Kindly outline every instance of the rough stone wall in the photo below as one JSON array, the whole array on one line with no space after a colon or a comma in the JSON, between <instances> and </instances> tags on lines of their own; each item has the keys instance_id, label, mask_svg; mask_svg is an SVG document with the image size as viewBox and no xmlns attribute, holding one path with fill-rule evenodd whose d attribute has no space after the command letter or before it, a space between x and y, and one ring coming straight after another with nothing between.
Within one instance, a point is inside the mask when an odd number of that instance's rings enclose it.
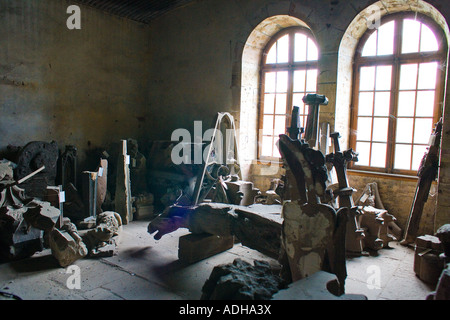
<instances>
[{"instance_id":1,"label":"rough stone wall","mask_svg":"<svg viewBox=\"0 0 450 320\"><path fill-rule=\"evenodd\" d=\"M66 10L74 2L65 0L2 0L0 4L0 114L0 149L10 144L21 147L30 141L40 140L45 141L56 140L63 150L66 143L78 146L80 161L89 150L128 138L141 138L146 132L146 124L153 120L148 108L148 26L110 15L80 4L81 14L81 29L68 30L66 22L70 15Z\"/></svg>"}]
</instances>

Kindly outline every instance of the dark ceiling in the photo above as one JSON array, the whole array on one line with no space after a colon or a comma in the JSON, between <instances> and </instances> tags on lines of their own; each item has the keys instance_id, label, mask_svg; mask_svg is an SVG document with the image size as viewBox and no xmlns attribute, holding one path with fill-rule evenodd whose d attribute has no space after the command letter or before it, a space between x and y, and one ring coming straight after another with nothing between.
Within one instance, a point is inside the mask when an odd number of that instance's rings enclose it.
<instances>
[{"instance_id":1,"label":"dark ceiling","mask_svg":"<svg viewBox=\"0 0 450 320\"><path fill-rule=\"evenodd\" d=\"M115 15L147 24L152 20L171 10L180 7L194 0L75 0L76 2L90 6L109 13Z\"/></svg>"}]
</instances>

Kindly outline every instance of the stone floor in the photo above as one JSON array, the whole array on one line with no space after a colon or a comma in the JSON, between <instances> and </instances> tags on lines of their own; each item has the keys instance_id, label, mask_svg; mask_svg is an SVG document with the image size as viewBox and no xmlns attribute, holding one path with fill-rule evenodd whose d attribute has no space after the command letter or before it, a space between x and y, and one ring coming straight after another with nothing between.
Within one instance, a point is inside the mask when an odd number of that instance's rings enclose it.
<instances>
[{"instance_id":1,"label":"stone floor","mask_svg":"<svg viewBox=\"0 0 450 320\"><path fill-rule=\"evenodd\" d=\"M79 289L74 280L77 273L73 269L59 267L48 249L35 254L31 258L14 262L0 264L0 291L13 294L25 300L198 300L201 296L201 289L215 265L230 263L239 257L250 262L254 260L266 260L273 264L277 263L258 252L236 243L232 249L196 263L188 265L178 260L178 238L189 232L185 229L180 229L157 240L147 233L148 221L134 221L123 227L117 252L113 257L93 259L82 259L75 262L80 276ZM417 278L413 270L414 252L411 248L404 247L394 242L391 249L381 249L376 256L366 256L348 259L347 270L346 293L365 294L369 300L423 300L434 289Z\"/></svg>"}]
</instances>

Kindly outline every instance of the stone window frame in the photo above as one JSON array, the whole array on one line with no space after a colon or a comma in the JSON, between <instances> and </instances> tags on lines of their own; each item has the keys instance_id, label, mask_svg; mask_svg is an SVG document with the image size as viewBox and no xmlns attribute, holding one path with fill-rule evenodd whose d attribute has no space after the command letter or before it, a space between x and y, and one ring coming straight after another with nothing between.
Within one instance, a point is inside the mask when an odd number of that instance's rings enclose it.
<instances>
[{"instance_id":1,"label":"stone window frame","mask_svg":"<svg viewBox=\"0 0 450 320\"><path fill-rule=\"evenodd\" d=\"M387 56L361 57L361 51L367 40L376 29L368 29L359 40L355 52L353 72L353 80L355 85L352 90L352 101L350 111L350 127L349 146L356 150L356 142L358 102L358 88L360 69L361 66L374 65L380 65L388 63L393 65L391 96L391 107L389 117L389 126L387 146L386 164L385 168L358 165L357 162L349 164L349 168L359 170L392 174L413 175L417 174L417 170L410 170L394 169L395 125L397 110L397 102L399 75L399 67L401 63L418 63L428 61L437 61L441 65L447 64L447 45L444 32L438 24L432 19L425 15L415 12L399 12L386 15L381 18L381 25L395 19L396 23L396 29L394 41L394 55ZM415 54L400 54L400 44L398 40L401 36L401 26L398 22L408 17L412 17L428 26L436 36L438 42L439 50L430 54L429 53L423 54L419 53ZM433 119L433 123L437 123L443 112L442 107L444 98L445 80L446 75L445 70L441 70L437 80L435 101Z\"/></svg>"},{"instance_id":2,"label":"stone window frame","mask_svg":"<svg viewBox=\"0 0 450 320\"><path fill-rule=\"evenodd\" d=\"M260 63L260 77L259 92L258 115L258 139L257 160L280 161L280 157L268 156L263 156L261 151L262 147L264 106L264 94L265 74L269 72L280 71L288 71L287 100L285 118L285 129L290 125L290 115L293 105L293 77L294 71L301 70L305 70L305 71L313 69L319 70L319 59L299 62L294 62L293 51L294 37L296 33L300 33L313 41L318 51L320 49L311 29L301 26L292 26L283 29L271 37L270 41L266 45L262 52L262 57ZM290 46L289 59L289 63L271 64L267 64L266 61L267 55L273 44L285 35L289 35ZM307 114L300 113L302 123L306 124ZM317 77L316 79L316 91L317 89Z\"/></svg>"}]
</instances>

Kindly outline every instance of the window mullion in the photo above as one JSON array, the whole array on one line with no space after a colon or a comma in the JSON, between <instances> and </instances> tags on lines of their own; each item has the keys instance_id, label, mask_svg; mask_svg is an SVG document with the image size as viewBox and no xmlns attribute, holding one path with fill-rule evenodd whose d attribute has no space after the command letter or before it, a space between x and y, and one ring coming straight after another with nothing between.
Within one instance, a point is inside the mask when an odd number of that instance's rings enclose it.
<instances>
[{"instance_id":1,"label":"window mullion","mask_svg":"<svg viewBox=\"0 0 450 320\"><path fill-rule=\"evenodd\" d=\"M402 19L396 20L394 35L394 55L391 78L390 116L389 118L388 131L387 162L386 167L388 173L392 173L394 168L395 154L396 138L398 106L400 74L400 59L402 43L403 21Z\"/></svg>"},{"instance_id":2,"label":"window mullion","mask_svg":"<svg viewBox=\"0 0 450 320\"><path fill-rule=\"evenodd\" d=\"M289 60L288 81L287 96L286 117L286 128L290 126L291 116L291 109L293 105L293 72L294 50L295 32L290 32L289 37Z\"/></svg>"}]
</instances>

